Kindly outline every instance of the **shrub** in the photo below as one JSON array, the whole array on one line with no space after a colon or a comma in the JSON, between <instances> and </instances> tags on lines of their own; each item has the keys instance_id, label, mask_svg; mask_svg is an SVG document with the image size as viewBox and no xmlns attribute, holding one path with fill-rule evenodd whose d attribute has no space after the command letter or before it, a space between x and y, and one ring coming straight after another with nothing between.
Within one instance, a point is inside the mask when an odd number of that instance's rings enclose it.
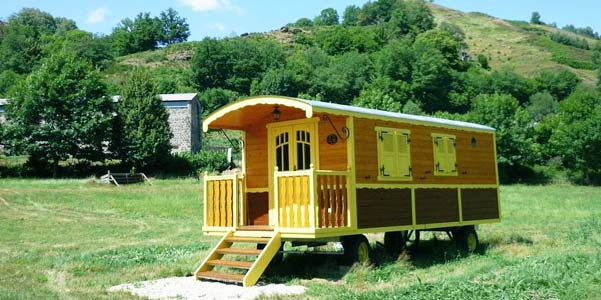
<instances>
[{"instance_id":1,"label":"shrub","mask_svg":"<svg viewBox=\"0 0 601 300\"><path fill-rule=\"evenodd\" d=\"M206 171L211 173L214 172L221 172L233 166L233 165L227 162L227 157L226 152L203 150L195 154L188 152L179 153L171 156L163 171L166 175L189 176L198 176L202 172Z\"/></svg>"}]
</instances>

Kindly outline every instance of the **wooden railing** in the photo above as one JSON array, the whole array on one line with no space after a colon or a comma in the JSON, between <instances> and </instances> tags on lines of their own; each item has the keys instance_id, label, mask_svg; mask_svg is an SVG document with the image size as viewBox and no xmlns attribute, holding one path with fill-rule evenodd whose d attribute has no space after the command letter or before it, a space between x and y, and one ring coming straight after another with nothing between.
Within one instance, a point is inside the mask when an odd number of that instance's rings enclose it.
<instances>
[{"instance_id":1,"label":"wooden railing","mask_svg":"<svg viewBox=\"0 0 601 300\"><path fill-rule=\"evenodd\" d=\"M348 171L329 171L312 169L299 171L284 171L280 172L276 169L274 174L274 195L278 226L285 228L336 228L349 226L347 214L348 208Z\"/></svg>"},{"instance_id":2,"label":"wooden railing","mask_svg":"<svg viewBox=\"0 0 601 300\"><path fill-rule=\"evenodd\" d=\"M347 217L348 199L347 184L348 172L321 171L317 171L316 185L317 191L318 217L318 228L324 228L341 227L348 226Z\"/></svg>"},{"instance_id":3,"label":"wooden railing","mask_svg":"<svg viewBox=\"0 0 601 300\"><path fill-rule=\"evenodd\" d=\"M278 226L288 228L310 228L314 222L314 216L311 212L311 209L314 208L314 200L312 184L313 184L313 170L305 170L303 171L291 171L275 172L275 181L274 190L276 210L278 213Z\"/></svg>"},{"instance_id":4,"label":"wooden railing","mask_svg":"<svg viewBox=\"0 0 601 300\"><path fill-rule=\"evenodd\" d=\"M204 180L204 214L205 226L212 227L221 227L234 228L243 222L242 218L244 209L243 192L244 183L243 182L243 176L237 174L217 176L207 176L205 173Z\"/></svg>"}]
</instances>

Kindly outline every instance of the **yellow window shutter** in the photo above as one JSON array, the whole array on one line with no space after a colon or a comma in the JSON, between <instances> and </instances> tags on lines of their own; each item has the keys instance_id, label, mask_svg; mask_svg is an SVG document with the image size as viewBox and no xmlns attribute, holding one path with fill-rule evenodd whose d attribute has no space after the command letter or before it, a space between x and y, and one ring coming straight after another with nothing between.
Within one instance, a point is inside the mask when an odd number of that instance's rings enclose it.
<instances>
[{"instance_id":1,"label":"yellow window shutter","mask_svg":"<svg viewBox=\"0 0 601 300\"><path fill-rule=\"evenodd\" d=\"M399 172L396 166L395 143L394 136L394 132L384 131L380 131L379 133L380 153L381 159L379 167L379 172L380 176L389 177L397 177Z\"/></svg>"},{"instance_id":2,"label":"yellow window shutter","mask_svg":"<svg viewBox=\"0 0 601 300\"><path fill-rule=\"evenodd\" d=\"M456 164L456 153L455 149L456 145L456 141L454 137L447 137L446 149L447 159L447 172L451 172L452 173L457 171Z\"/></svg>"},{"instance_id":3,"label":"yellow window shutter","mask_svg":"<svg viewBox=\"0 0 601 300\"><path fill-rule=\"evenodd\" d=\"M410 135L407 133L403 133L399 132L396 136L397 146L397 157L399 176L404 177L411 177L410 147Z\"/></svg>"},{"instance_id":4,"label":"yellow window shutter","mask_svg":"<svg viewBox=\"0 0 601 300\"><path fill-rule=\"evenodd\" d=\"M438 172L445 172L446 168L445 138L438 136L434 136L433 139L434 149L435 167L435 171Z\"/></svg>"}]
</instances>

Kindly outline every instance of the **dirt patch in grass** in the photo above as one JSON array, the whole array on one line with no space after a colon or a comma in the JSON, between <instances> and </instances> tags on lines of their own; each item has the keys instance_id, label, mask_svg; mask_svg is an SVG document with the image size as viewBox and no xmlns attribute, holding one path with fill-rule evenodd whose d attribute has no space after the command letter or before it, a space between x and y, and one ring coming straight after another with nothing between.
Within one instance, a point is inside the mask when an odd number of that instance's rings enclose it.
<instances>
[{"instance_id":1,"label":"dirt patch in grass","mask_svg":"<svg viewBox=\"0 0 601 300\"><path fill-rule=\"evenodd\" d=\"M302 295L305 291L305 287L296 285L272 284L244 287L237 285L212 282L197 281L194 277L173 277L131 284L125 284L114 286L109 289L110 292L128 292L135 295L152 299L180 299L184 300L189 299L201 300L206 299L255 299L259 297L264 297Z\"/></svg>"}]
</instances>

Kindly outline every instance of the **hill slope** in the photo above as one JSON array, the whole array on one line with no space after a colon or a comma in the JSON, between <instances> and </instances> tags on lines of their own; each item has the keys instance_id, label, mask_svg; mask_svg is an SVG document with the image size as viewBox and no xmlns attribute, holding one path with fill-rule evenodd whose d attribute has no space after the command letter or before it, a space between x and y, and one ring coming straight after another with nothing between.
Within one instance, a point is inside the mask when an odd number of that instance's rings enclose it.
<instances>
[{"instance_id":1,"label":"hill slope","mask_svg":"<svg viewBox=\"0 0 601 300\"><path fill-rule=\"evenodd\" d=\"M492 68L497 69L503 66L508 66L512 68L518 73L527 77L531 77L545 70L568 69L576 74L587 84L594 84L597 79L591 63L591 51L561 44L550 39L549 35L554 32L558 32L564 35L587 41L591 47L596 41L587 37L570 32L548 26L530 24L522 21L507 21L481 13L473 12L468 13L450 9L439 5L428 3L437 23L446 22L460 27L465 33L470 55L474 58L479 54L485 55L488 59ZM179 76L188 71L190 67L189 60L195 51L197 42L188 42L153 51L133 54L117 58L117 64L105 72L111 82L117 83L121 80L123 73L133 66L143 66L155 69L159 68L158 72L175 76ZM282 33L276 30L262 35L277 39L284 43L289 43L294 37L292 33ZM317 27L311 30L316 31L321 29Z\"/></svg>"},{"instance_id":2,"label":"hill slope","mask_svg":"<svg viewBox=\"0 0 601 300\"><path fill-rule=\"evenodd\" d=\"M473 57L478 54L483 54L488 57L492 68L497 68L503 65L508 65L514 68L520 74L530 77L544 70L554 70L566 68L575 73L586 83L590 84L596 82L595 71L572 67L565 63L561 64L558 57L564 57L575 64L578 62L591 63L591 51L581 49L560 44L549 39L545 34L556 32L586 40L591 46L595 41L589 38L548 26L535 25L524 22L512 22L496 18L480 13L466 13L433 4L429 4L437 23L446 22L459 26L466 33L466 41Z\"/></svg>"}]
</instances>

